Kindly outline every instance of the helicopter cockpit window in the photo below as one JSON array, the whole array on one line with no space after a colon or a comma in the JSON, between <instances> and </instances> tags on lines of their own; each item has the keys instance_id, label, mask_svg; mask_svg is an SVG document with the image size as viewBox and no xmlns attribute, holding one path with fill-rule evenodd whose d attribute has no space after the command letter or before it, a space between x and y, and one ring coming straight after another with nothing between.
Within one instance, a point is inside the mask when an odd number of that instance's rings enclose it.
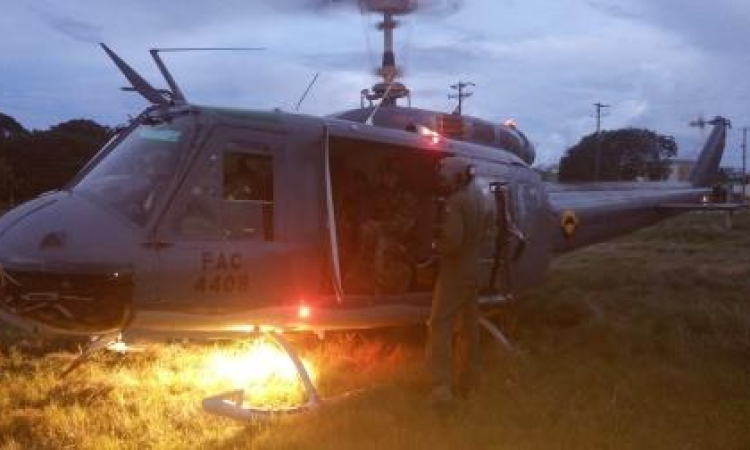
<instances>
[{"instance_id":1,"label":"helicopter cockpit window","mask_svg":"<svg viewBox=\"0 0 750 450\"><path fill-rule=\"evenodd\" d=\"M268 241L273 240L273 159L271 155L259 153L263 150L253 145L230 143L225 150L223 161L223 211L225 231L229 239L262 239Z\"/></svg>"},{"instance_id":2,"label":"helicopter cockpit window","mask_svg":"<svg viewBox=\"0 0 750 450\"><path fill-rule=\"evenodd\" d=\"M182 151L191 119L187 118L178 118L170 122L153 125L141 124L134 129L83 177L73 190L87 196L120 212L138 225L144 225L151 216L157 203L168 189L180 164L182 156L187 152Z\"/></svg>"},{"instance_id":3,"label":"helicopter cockpit window","mask_svg":"<svg viewBox=\"0 0 750 450\"><path fill-rule=\"evenodd\" d=\"M272 160L271 156L241 153L232 150L232 143L224 157L224 172L223 193L225 201L244 201L267 202L272 203L273 197Z\"/></svg>"}]
</instances>

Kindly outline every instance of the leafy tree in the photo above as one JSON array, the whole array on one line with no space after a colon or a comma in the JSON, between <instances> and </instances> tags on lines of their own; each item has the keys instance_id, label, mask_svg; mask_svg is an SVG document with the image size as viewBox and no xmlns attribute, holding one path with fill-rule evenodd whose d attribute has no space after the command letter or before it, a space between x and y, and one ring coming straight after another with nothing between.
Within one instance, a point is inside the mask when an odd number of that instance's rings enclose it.
<instances>
[{"instance_id":1,"label":"leafy tree","mask_svg":"<svg viewBox=\"0 0 750 450\"><path fill-rule=\"evenodd\" d=\"M11 166L6 157L4 150L8 141L19 137L28 133L26 129L13 118L0 112L0 203L8 202L13 204L13 188L16 180ZM4 206L0 204L0 209Z\"/></svg>"},{"instance_id":2,"label":"leafy tree","mask_svg":"<svg viewBox=\"0 0 750 450\"><path fill-rule=\"evenodd\" d=\"M673 137L659 134L653 131L645 129L629 128L611 131L603 131L598 139L596 133L586 136L577 144L567 150L560 162L559 180L567 182L576 181L595 181L597 140L600 139L599 172L598 181L631 181L640 178L651 180L663 180L669 176L669 158L677 154L677 145Z\"/></svg>"},{"instance_id":3,"label":"leafy tree","mask_svg":"<svg viewBox=\"0 0 750 450\"><path fill-rule=\"evenodd\" d=\"M18 123L15 119L7 115L0 113L0 142L6 139L19 135L27 133L24 127Z\"/></svg>"},{"instance_id":4,"label":"leafy tree","mask_svg":"<svg viewBox=\"0 0 750 450\"><path fill-rule=\"evenodd\" d=\"M90 120L72 120L54 126L46 130L35 130L27 133L19 124L21 132L7 133L0 143L0 176L5 181L0 183L0 200L26 200L43 192L63 187L101 147L111 134L111 130ZM11 118L4 116L9 119L8 124L18 123Z\"/></svg>"}]
</instances>

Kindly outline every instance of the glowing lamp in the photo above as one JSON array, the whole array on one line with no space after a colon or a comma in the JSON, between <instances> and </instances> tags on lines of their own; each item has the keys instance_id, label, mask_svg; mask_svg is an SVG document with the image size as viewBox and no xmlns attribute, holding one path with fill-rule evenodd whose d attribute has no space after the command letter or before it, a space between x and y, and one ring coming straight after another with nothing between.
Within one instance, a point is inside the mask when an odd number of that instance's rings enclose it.
<instances>
[{"instance_id":1,"label":"glowing lamp","mask_svg":"<svg viewBox=\"0 0 750 450\"><path fill-rule=\"evenodd\" d=\"M130 350L128 346L125 342L119 341L117 341L112 343L107 346L107 350L112 351L118 353L126 353Z\"/></svg>"},{"instance_id":2,"label":"glowing lamp","mask_svg":"<svg viewBox=\"0 0 750 450\"><path fill-rule=\"evenodd\" d=\"M435 145L439 143L442 137L439 133L427 127L421 125L417 125L417 130L419 134L428 138L429 138L432 144Z\"/></svg>"},{"instance_id":3,"label":"glowing lamp","mask_svg":"<svg viewBox=\"0 0 750 450\"><path fill-rule=\"evenodd\" d=\"M506 119L503 124L507 127L509 128L516 129L518 128L518 124L516 120L514 119Z\"/></svg>"},{"instance_id":4,"label":"glowing lamp","mask_svg":"<svg viewBox=\"0 0 750 450\"><path fill-rule=\"evenodd\" d=\"M310 307L306 305L300 305L298 309L298 317L301 319L307 319L311 316L311 312L312 312Z\"/></svg>"}]
</instances>

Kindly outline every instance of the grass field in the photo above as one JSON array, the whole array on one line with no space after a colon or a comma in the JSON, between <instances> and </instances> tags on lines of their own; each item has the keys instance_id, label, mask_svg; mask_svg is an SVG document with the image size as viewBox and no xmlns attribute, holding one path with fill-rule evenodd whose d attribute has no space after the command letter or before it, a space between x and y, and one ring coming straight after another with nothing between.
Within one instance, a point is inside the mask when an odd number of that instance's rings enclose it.
<instances>
[{"instance_id":1,"label":"grass field","mask_svg":"<svg viewBox=\"0 0 750 450\"><path fill-rule=\"evenodd\" d=\"M456 413L446 417L435 414L427 404L428 376L423 365L424 329L408 329L374 333L330 335L324 342L308 336L297 343L304 357L315 364L322 393L333 394L356 388L375 387L361 395L313 414L245 424L212 417L200 410L201 398L233 387L230 380L210 372L212 357L237 351L241 344L221 345L174 344L151 347L142 352L123 356L104 352L65 380L58 379L62 367L74 357L70 344L28 341L7 330L0 330L0 449L44 448L388 448L539 448L604 449L613 448L750 449L750 214L738 215L734 231L724 231L721 216L694 213L606 244L599 245L557 260L544 286L523 295L522 300L506 308L499 320L521 352L512 355L488 341L483 344L483 378L478 394L462 404Z\"/></svg>"}]
</instances>

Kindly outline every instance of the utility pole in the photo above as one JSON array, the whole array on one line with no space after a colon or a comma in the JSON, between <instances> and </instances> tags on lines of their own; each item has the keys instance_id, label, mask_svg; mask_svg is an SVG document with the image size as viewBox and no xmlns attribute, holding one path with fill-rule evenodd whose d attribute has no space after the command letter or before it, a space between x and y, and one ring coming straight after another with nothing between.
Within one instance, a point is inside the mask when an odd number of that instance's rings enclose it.
<instances>
[{"instance_id":1,"label":"utility pole","mask_svg":"<svg viewBox=\"0 0 750 450\"><path fill-rule=\"evenodd\" d=\"M451 86L450 85L451 89L457 90L459 92L456 94L452 94L448 95L448 99L458 99L458 105L453 114L462 115L462 107L463 99L471 97L473 94L473 92L467 92L463 91L470 86L475 86L475 84L471 82L465 82L459 81L458 83Z\"/></svg>"},{"instance_id":2,"label":"utility pole","mask_svg":"<svg viewBox=\"0 0 750 450\"><path fill-rule=\"evenodd\" d=\"M747 202L747 195L746 191L747 181L747 166L746 162L747 150L747 135L748 127L743 127L742 130L743 134L742 153L742 202L745 203Z\"/></svg>"},{"instance_id":3,"label":"utility pole","mask_svg":"<svg viewBox=\"0 0 750 450\"><path fill-rule=\"evenodd\" d=\"M602 110L606 108L610 108L612 106L598 102L593 105L596 107L596 139L595 160L594 181L598 181L600 177L601 144L601 126Z\"/></svg>"}]
</instances>

